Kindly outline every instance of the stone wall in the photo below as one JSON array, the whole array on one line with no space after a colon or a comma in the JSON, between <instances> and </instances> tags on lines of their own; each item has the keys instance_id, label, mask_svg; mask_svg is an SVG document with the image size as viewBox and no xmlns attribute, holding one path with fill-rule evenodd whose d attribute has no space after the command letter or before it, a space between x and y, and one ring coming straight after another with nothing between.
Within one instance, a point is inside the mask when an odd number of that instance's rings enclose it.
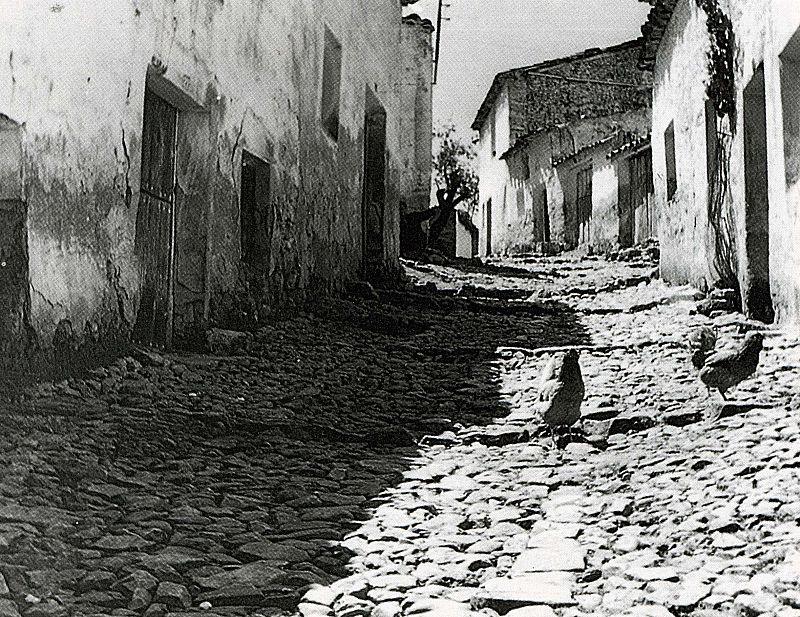
<instances>
[{"instance_id":1,"label":"stone wall","mask_svg":"<svg viewBox=\"0 0 800 617\"><path fill-rule=\"evenodd\" d=\"M575 60L556 64L540 71L535 70L524 72L525 109L524 113L526 133L588 117L599 117L619 114L649 106L651 93L649 76L637 67L640 49L636 41L596 54L585 52L586 56Z\"/></svg>"},{"instance_id":2,"label":"stone wall","mask_svg":"<svg viewBox=\"0 0 800 617\"><path fill-rule=\"evenodd\" d=\"M397 0L307 0L274 4L253 0L230 3L189 0L132 2L112 0L99 11L96 2L77 0L61 5L22 3L5 13L0 26L0 112L22 128L20 153L29 257L29 321L41 347L50 345L57 325L67 320L76 334L125 331L135 321L139 297L139 265L134 252L141 158L142 110L148 67L168 86L179 109L176 215L176 288L189 287L195 319L225 324L241 307L241 295L247 296L240 261L239 197L242 150L246 150L270 165L270 234L266 262L247 284L261 293L259 309L270 309L303 298L310 289L332 290L361 275L361 214L365 94L369 87L386 110L388 165L383 257L386 274L397 272L400 127L401 9ZM321 126L319 104L325 26L335 34L343 48L339 139L334 142Z\"/></svg>"}]
</instances>

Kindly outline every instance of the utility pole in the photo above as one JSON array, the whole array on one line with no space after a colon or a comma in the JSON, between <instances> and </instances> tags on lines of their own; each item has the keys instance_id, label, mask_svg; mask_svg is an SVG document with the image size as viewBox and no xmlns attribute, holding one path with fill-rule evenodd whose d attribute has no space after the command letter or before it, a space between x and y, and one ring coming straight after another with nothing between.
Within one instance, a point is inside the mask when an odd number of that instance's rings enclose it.
<instances>
[{"instance_id":1,"label":"utility pole","mask_svg":"<svg viewBox=\"0 0 800 617\"><path fill-rule=\"evenodd\" d=\"M438 0L437 26L436 27L436 40L435 51L433 84L436 84L438 79L439 59L440 55L441 35L441 30L443 18L443 5L444 0Z\"/></svg>"}]
</instances>

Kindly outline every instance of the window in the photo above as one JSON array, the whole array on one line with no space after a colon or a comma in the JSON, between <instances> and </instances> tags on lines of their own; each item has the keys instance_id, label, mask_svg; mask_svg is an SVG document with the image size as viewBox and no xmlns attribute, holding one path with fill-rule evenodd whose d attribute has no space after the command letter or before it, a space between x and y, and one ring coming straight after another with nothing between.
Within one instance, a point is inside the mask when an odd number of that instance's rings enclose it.
<instances>
[{"instance_id":1,"label":"window","mask_svg":"<svg viewBox=\"0 0 800 617\"><path fill-rule=\"evenodd\" d=\"M672 121L665 132L665 146L666 168L667 194L667 199L672 200L676 193L678 184L677 181L676 156L675 142L674 121Z\"/></svg>"},{"instance_id":2,"label":"window","mask_svg":"<svg viewBox=\"0 0 800 617\"><path fill-rule=\"evenodd\" d=\"M326 26L325 31L325 42L324 51L321 108L321 121L324 129L334 140L338 140L339 130L339 118L340 96L342 61L342 46L331 31Z\"/></svg>"}]
</instances>

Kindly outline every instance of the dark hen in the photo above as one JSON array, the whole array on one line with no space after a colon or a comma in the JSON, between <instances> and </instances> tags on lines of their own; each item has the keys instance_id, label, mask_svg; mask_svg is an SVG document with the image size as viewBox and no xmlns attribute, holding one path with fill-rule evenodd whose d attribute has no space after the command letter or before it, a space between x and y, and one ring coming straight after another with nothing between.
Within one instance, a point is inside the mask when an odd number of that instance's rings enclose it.
<instances>
[{"instance_id":1,"label":"dark hen","mask_svg":"<svg viewBox=\"0 0 800 617\"><path fill-rule=\"evenodd\" d=\"M756 332L748 332L742 345L735 350L723 351L714 354L706 359L704 368L700 372L700 379L709 389L713 388L718 390L726 401L726 392L754 374L757 368L763 346L763 334Z\"/></svg>"},{"instance_id":2,"label":"dark hen","mask_svg":"<svg viewBox=\"0 0 800 617\"><path fill-rule=\"evenodd\" d=\"M540 384L537 407L543 423L553 429L569 427L577 423L581 416L581 405L585 395L585 389L578 358L578 351L569 349L563 356L551 358L543 373Z\"/></svg>"},{"instance_id":3,"label":"dark hen","mask_svg":"<svg viewBox=\"0 0 800 617\"><path fill-rule=\"evenodd\" d=\"M688 339L688 344L691 355L691 361L696 370L704 368L707 357L715 350L717 339L716 333L710 328L706 326L702 326L691 333Z\"/></svg>"}]
</instances>

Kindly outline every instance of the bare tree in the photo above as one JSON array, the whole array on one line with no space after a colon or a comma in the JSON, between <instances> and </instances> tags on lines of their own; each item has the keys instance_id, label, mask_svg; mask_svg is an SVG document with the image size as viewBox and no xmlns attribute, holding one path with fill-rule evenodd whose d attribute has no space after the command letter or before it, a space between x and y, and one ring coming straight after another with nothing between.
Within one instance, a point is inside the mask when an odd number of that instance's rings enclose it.
<instances>
[{"instance_id":1,"label":"bare tree","mask_svg":"<svg viewBox=\"0 0 800 617\"><path fill-rule=\"evenodd\" d=\"M475 152L471 144L465 144L457 134L454 124L440 126L434 133L435 145L433 164L434 179L437 187L436 193L438 216L431 225L428 236L428 246L433 246L459 205L464 204L471 216L477 206L478 192L478 177L474 168Z\"/></svg>"}]
</instances>

